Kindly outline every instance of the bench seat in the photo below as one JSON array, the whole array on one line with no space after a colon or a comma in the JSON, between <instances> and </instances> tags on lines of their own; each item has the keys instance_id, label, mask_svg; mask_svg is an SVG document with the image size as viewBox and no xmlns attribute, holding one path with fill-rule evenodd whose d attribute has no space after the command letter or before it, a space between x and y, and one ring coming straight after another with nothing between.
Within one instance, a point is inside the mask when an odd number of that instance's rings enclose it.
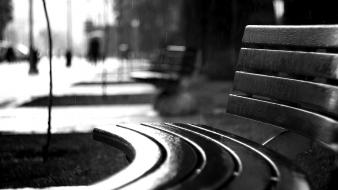
<instances>
[{"instance_id":1,"label":"bench seat","mask_svg":"<svg viewBox=\"0 0 338 190\"><path fill-rule=\"evenodd\" d=\"M180 124L165 123L161 124L134 124L112 125L99 127L94 130L93 135L94 139L101 141L123 150L131 162L129 166L115 175L94 185L96 187L108 187L112 189L123 187L123 189L232 189L240 190L251 189L309 189L309 185L304 174L302 174L301 170L290 162L274 152L267 149L256 143L232 134L205 126L188 124Z\"/></svg>"},{"instance_id":2,"label":"bench seat","mask_svg":"<svg viewBox=\"0 0 338 190\"><path fill-rule=\"evenodd\" d=\"M155 71L136 71L132 73L131 77L136 80L140 82L148 83L153 84L157 87L160 88L166 88L170 86L177 86L180 80L180 75L179 77L178 73L166 73Z\"/></svg>"}]
</instances>

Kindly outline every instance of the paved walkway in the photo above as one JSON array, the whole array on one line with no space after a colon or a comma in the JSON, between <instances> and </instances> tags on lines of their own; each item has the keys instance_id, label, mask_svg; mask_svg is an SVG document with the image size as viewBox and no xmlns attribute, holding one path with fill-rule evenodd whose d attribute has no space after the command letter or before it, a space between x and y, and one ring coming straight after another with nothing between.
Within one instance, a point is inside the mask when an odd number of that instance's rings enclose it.
<instances>
[{"instance_id":1,"label":"paved walkway","mask_svg":"<svg viewBox=\"0 0 338 190\"><path fill-rule=\"evenodd\" d=\"M60 133L69 132L87 132L99 125L113 124L127 122L132 122L136 123L145 122L180 122L201 124L205 124L237 134L262 143L265 139L257 139L257 122L243 120L226 114L227 95L232 87L232 83L224 81L211 81L201 78L192 81L189 89L196 98L198 102L199 112L193 115L178 117L164 117L160 116L154 110L150 101L131 103L132 98L137 98L137 95L145 95L154 96L157 92L155 88L148 84L140 84L130 83L127 78L122 82L116 83L116 73L120 62L116 59L111 59L104 64L94 65L90 64L83 59L75 59L73 65L70 69L65 67L63 59L54 59L54 82L55 86L54 90L56 97L70 97L74 98L74 103L69 106L54 106L52 112L52 131ZM48 91L48 61L43 59L39 65L40 74L32 77L28 75L28 64L0 65L0 133L45 133L47 126L47 107L17 107L24 102L30 101L39 97L47 97ZM108 104L97 104L97 99L103 93L101 83L103 71L107 73L105 77L107 81L105 92L111 99L116 100L117 97L126 97L123 101L116 101L120 103ZM79 105L76 99L82 95L87 96L89 104L85 104ZM270 127L265 128L260 125L261 133L275 133ZM138 64L136 59L135 64ZM96 104L91 104L96 101Z\"/></svg>"},{"instance_id":2,"label":"paved walkway","mask_svg":"<svg viewBox=\"0 0 338 190\"><path fill-rule=\"evenodd\" d=\"M119 68L122 64L120 60L112 58L107 59L105 63L99 63L96 65L89 63L84 59L80 58L74 58L72 67L66 68L64 59L60 58L55 58L53 61L53 78L54 84L53 91L55 96L87 94L88 95L102 95L103 91L102 86L88 85L84 87L83 85L75 86L73 85L79 83L89 81L99 82L102 78L100 74L104 71L108 73L104 80L111 81L117 81L116 75ZM28 101L37 96L47 96L49 91L49 66L47 58L43 58L38 64L39 74L31 77L28 73L28 63L0 64L0 107L16 106ZM119 94L126 94L155 93L156 89L152 86L147 84L128 84L116 86L112 85L107 86L104 92L108 95ZM144 67L147 63L143 60L134 60L129 63L135 65L134 68L138 65ZM125 77L120 80L129 81L128 77Z\"/></svg>"},{"instance_id":3,"label":"paved walkway","mask_svg":"<svg viewBox=\"0 0 338 190\"><path fill-rule=\"evenodd\" d=\"M201 113L183 117L161 117L154 110L151 102L132 104L127 102L132 102L130 97L138 97L135 95L148 95L153 97L158 91L150 84L132 83L126 78L121 82L116 82L117 79L115 75L118 69L119 60L112 59L103 64L94 65L90 64L83 59L75 59L71 68L66 68L63 59L54 59L54 94L58 97L68 96L73 97L84 95L89 96L88 101L94 102L89 97L99 97L104 93L101 85L102 75L102 71L106 72L107 85L104 91L106 95L113 98L121 97L128 97L130 98L113 105L90 105L82 106L74 104L70 106L54 106L52 112L52 131L60 133L73 131L84 132L92 130L93 126L104 124L130 122L185 122L206 124L205 119ZM28 76L28 66L26 63L10 64L4 64L0 65L0 107L0 132L23 133L45 133L47 126L47 107L17 107L23 103L30 101L39 97L47 97L48 93L48 63L46 59L42 59L39 65L39 75L33 76ZM198 94L200 99L205 102L216 101L223 102L225 89L224 82L216 82L211 85L204 85L203 89L196 81L192 86L194 93Z\"/></svg>"},{"instance_id":4,"label":"paved walkway","mask_svg":"<svg viewBox=\"0 0 338 190\"><path fill-rule=\"evenodd\" d=\"M115 123L123 123L127 122L129 123L152 122L193 122L204 123L199 115L183 117L176 117L165 118L161 117L153 110L152 105L148 104L146 105L125 105L103 106L84 106L56 107L52 109L52 131L60 133L69 132L87 132L92 130L95 126ZM47 108L38 108L13 108L0 110L0 132L23 133L45 133L47 128Z\"/></svg>"}]
</instances>

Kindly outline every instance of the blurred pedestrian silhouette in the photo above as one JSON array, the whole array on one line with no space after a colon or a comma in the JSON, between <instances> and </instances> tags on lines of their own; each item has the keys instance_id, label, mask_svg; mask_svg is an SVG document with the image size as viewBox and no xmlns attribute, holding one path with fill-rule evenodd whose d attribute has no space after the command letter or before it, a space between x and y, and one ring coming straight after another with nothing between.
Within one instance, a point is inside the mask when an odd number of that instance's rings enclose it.
<instances>
[{"instance_id":1,"label":"blurred pedestrian silhouette","mask_svg":"<svg viewBox=\"0 0 338 190\"><path fill-rule=\"evenodd\" d=\"M128 44L124 43L121 43L118 47L120 57L122 61L120 67L118 68L117 79L119 81L123 80L123 78L127 75L125 74L129 74L130 71L128 61L129 60L131 51Z\"/></svg>"},{"instance_id":2,"label":"blurred pedestrian silhouette","mask_svg":"<svg viewBox=\"0 0 338 190\"><path fill-rule=\"evenodd\" d=\"M10 46L10 48L9 46L5 55L5 57L6 61L10 62L14 62L16 59L16 57L13 47Z\"/></svg>"},{"instance_id":3,"label":"blurred pedestrian silhouette","mask_svg":"<svg viewBox=\"0 0 338 190\"><path fill-rule=\"evenodd\" d=\"M67 67L71 67L72 61L72 51L71 50L67 50L65 55L66 61L66 65Z\"/></svg>"},{"instance_id":4,"label":"blurred pedestrian silhouette","mask_svg":"<svg viewBox=\"0 0 338 190\"><path fill-rule=\"evenodd\" d=\"M100 58L101 60L100 47L101 49L100 39L98 38L93 38L89 39L89 41L87 55L87 59L90 61L95 63L95 65Z\"/></svg>"},{"instance_id":5,"label":"blurred pedestrian silhouette","mask_svg":"<svg viewBox=\"0 0 338 190\"><path fill-rule=\"evenodd\" d=\"M30 55L29 59L30 63L29 72L30 75L34 74L38 74L38 70L37 66L39 59L39 55L38 50L34 49L36 48L31 48L30 51Z\"/></svg>"},{"instance_id":6,"label":"blurred pedestrian silhouette","mask_svg":"<svg viewBox=\"0 0 338 190\"><path fill-rule=\"evenodd\" d=\"M119 47L120 57L125 60L128 59L129 59L130 53L130 49L128 44L123 43L119 45Z\"/></svg>"}]
</instances>

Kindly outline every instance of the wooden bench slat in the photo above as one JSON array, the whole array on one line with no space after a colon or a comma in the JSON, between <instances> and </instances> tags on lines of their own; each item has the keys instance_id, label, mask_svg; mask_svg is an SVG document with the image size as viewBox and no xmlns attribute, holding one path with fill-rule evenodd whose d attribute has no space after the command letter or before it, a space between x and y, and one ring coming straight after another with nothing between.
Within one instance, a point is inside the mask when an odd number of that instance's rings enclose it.
<instances>
[{"instance_id":1,"label":"wooden bench slat","mask_svg":"<svg viewBox=\"0 0 338 190\"><path fill-rule=\"evenodd\" d=\"M184 139L190 143L198 149L203 154L201 166L194 171L190 177L173 187L173 189L217 189L227 184L238 171L236 165L240 165L235 158L236 158L230 150L222 144L216 142L211 139L188 132L171 126L160 124L144 124L145 126L152 127L171 133Z\"/></svg>"},{"instance_id":2,"label":"wooden bench slat","mask_svg":"<svg viewBox=\"0 0 338 190\"><path fill-rule=\"evenodd\" d=\"M142 139L154 143L160 147L161 154L156 165L149 170L142 168L143 174L138 177L128 181L125 184L118 186L124 189L156 189L160 188L183 189L234 189L238 190L251 189L270 189L270 188L294 190L300 188L309 189L309 186L304 177L298 169L290 163L284 160L277 155L269 151L260 145L228 133L202 126L182 124L124 124L124 125L100 127L101 129L94 129L94 138L116 146L116 141L126 145L128 151L134 153L135 160L125 169L111 177L91 187L96 188L112 189L117 186L112 186L123 174L126 178L126 169L130 173L141 170L133 163L139 158L139 154L146 155L145 150L149 150L149 144L145 144L137 139ZM133 151L128 150L131 145ZM199 158L195 160L195 153ZM147 160L141 161L146 164ZM128 133L132 134L128 138ZM135 144L135 142L141 143L143 144Z\"/></svg>"},{"instance_id":3,"label":"wooden bench slat","mask_svg":"<svg viewBox=\"0 0 338 190\"><path fill-rule=\"evenodd\" d=\"M288 25L280 26L274 26L252 25L246 27L242 42L246 43L266 45L291 46L305 47L328 48L338 48L338 25L333 25L327 26L328 25L295 26L286 26Z\"/></svg>"},{"instance_id":4,"label":"wooden bench slat","mask_svg":"<svg viewBox=\"0 0 338 190\"><path fill-rule=\"evenodd\" d=\"M136 78L143 79L149 79L147 78L158 80L162 79L169 80L177 80L179 76L175 73L163 73L152 71L146 71L148 72L142 71L138 71L140 72L134 72L132 76Z\"/></svg>"},{"instance_id":5,"label":"wooden bench slat","mask_svg":"<svg viewBox=\"0 0 338 190\"><path fill-rule=\"evenodd\" d=\"M242 165L241 171L237 174L233 180L227 184L224 188L229 189L250 189L254 190L269 189L268 187L271 187L272 184L276 185L276 181L279 177L279 170L275 167L274 163L272 163L264 157L258 153L252 150L249 145L245 144L241 144L234 138L229 136L223 135L216 133L210 129L194 125L178 123L173 124L166 124L170 126L178 127L182 130L187 130L192 133L207 135L208 137L213 139L223 144L228 147L235 152L238 156Z\"/></svg>"},{"instance_id":6,"label":"wooden bench slat","mask_svg":"<svg viewBox=\"0 0 338 190\"><path fill-rule=\"evenodd\" d=\"M111 145L117 148L121 148L124 152L132 154L131 157L133 161L126 168L122 170L116 175L114 175L103 181L94 185L98 189L114 189L122 187L126 184L130 183L138 179L143 176L154 168L160 163L163 156L161 152L161 148L153 141L145 136L141 135L134 131L119 127L115 127L111 128L111 126L100 129L94 129L93 134L93 138ZM143 147L147 147L146 149Z\"/></svg>"},{"instance_id":7,"label":"wooden bench slat","mask_svg":"<svg viewBox=\"0 0 338 190\"><path fill-rule=\"evenodd\" d=\"M176 73L167 73L151 71L139 71L131 73L131 77L136 80L141 82L150 83L154 84L154 85L159 87L162 88L169 86L177 85L179 82L180 76Z\"/></svg>"},{"instance_id":8,"label":"wooden bench slat","mask_svg":"<svg viewBox=\"0 0 338 190\"><path fill-rule=\"evenodd\" d=\"M116 132L115 128L120 128L129 130L140 136L153 139L155 143L163 147L161 161L157 163L156 167L154 167L150 170L144 172L146 174L128 183L120 185L129 189L140 189L140 187L157 188L164 188L177 183L195 170L198 160L195 150L185 141L171 134L151 128L135 124L122 125L101 127L93 132L95 139L106 142L111 141L118 142L125 138L124 134L116 133L122 136L115 136ZM146 154L145 150L149 148L146 144L140 144L136 147L133 143L131 149L135 150L135 156ZM113 178L113 177L93 186L98 187L102 187L106 186L110 188L110 184L118 177ZM129 169L134 169L136 173L139 168L132 168L135 161L132 161L131 165L126 168ZM113 146L119 148L118 144L114 143L109 143ZM120 173L127 173L123 169ZM147 164L147 159L142 161ZM127 149L123 149L123 151L130 151ZM118 176L122 174L118 173L115 175ZM101 133L103 129L106 133ZM124 142L128 144L131 142Z\"/></svg>"},{"instance_id":9,"label":"wooden bench slat","mask_svg":"<svg viewBox=\"0 0 338 190\"><path fill-rule=\"evenodd\" d=\"M117 125L119 126L134 130L140 133L153 139L162 146L165 156L162 163L154 170L150 172L145 176L138 180L132 183L127 186L128 189L140 189L140 187L159 188L167 188L173 185L178 183L188 177L196 168L198 164L198 159L197 151L187 142L183 139L169 133L152 128L147 127L139 124L126 124L124 125ZM148 148L144 146L143 149Z\"/></svg>"},{"instance_id":10,"label":"wooden bench slat","mask_svg":"<svg viewBox=\"0 0 338 190\"><path fill-rule=\"evenodd\" d=\"M320 112L325 112L331 115L338 115L338 87L330 85L286 78L250 73L240 71L235 74L234 86L234 90L240 91L249 94L262 96L278 100L282 100L290 103L294 103L306 105L307 108Z\"/></svg>"},{"instance_id":11,"label":"wooden bench slat","mask_svg":"<svg viewBox=\"0 0 338 190\"><path fill-rule=\"evenodd\" d=\"M243 165L243 172L227 185L226 189L268 189L272 188L279 189L309 189L309 184L306 182L306 178L298 168L297 168L278 154L265 148L259 144L219 129L212 128L204 125L180 124L174 124L198 133L204 134L222 143L232 149L240 158ZM267 182L264 178L264 174L260 173L262 170L260 163L262 161L269 165L271 174L269 183L265 184L265 188L259 187L261 181Z\"/></svg>"},{"instance_id":12,"label":"wooden bench slat","mask_svg":"<svg viewBox=\"0 0 338 190\"><path fill-rule=\"evenodd\" d=\"M230 113L264 122L270 123L275 125L280 126L293 131L314 139L318 139L329 144L338 142L338 125L337 121L325 116L312 112L280 104L236 95L230 93L228 102L229 100L227 111Z\"/></svg>"},{"instance_id":13,"label":"wooden bench slat","mask_svg":"<svg viewBox=\"0 0 338 190\"><path fill-rule=\"evenodd\" d=\"M119 127L126 128L132 131L136 130L141 133L135 132L140 136L149 137L155 140L161 146L165 147L162 151L165 156L162 162L150 171L136 180L125 184L123 188L130 189L141 189L145 188L149 189L166 188L178 186L182 188L182 184L189 189L204 188L208 188L217 187L229 181L233 175L235 164L232 155L227 150L223 149L218 145L198 136L189 138L171 133L152 126L140 125L122 125ZM148 150L147 144L136 147L132 144L137 154L146 154L141 151ZM109 128L102 128L105 130L115 134L115 127L111 127ZM109 179L103 183L108 185L113 180ZM199 158L197 163L197 158L193 159L195 154ZM199 181L192 181L189 179L195 179ZM125 170L123 170L115 176L117 176ZM139 168L133 168L137 171ZM209 175L209 179L205 177ZM215 177L210 178L211 175Z\"/></svg>"},{"instance_id":14,"label":"wooden bench slat","mask_svg":"<svg viewBox=\"0 0 338 190\"><path fill-rule=\"evenodd\" d=\"M252 70L272 72L283 72L287 73L307 76L320 77L334 79L338 79L338 55L329 53L322 53L306 52L294 51L274 50L262 49L242 48L239 55L239 59L237 67L238 70L248 71Z\"/></svg>"}]
</instances>

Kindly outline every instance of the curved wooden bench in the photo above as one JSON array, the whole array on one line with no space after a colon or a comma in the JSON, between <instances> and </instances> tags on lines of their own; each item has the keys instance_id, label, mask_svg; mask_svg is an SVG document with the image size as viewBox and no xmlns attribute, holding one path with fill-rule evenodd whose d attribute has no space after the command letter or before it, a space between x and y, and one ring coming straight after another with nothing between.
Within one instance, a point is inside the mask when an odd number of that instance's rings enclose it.
<instances>
[{"instance_id":1,"label":"curved wooden bench","mask_svg":"<svg viewBox=\"0 0 338 190\"><path fill-rule=\"evenodd\" d=\"M248 26L245 31L243 42L245 47L241 49L235 76L233 92L229 95L227 112L239 116L275 125L285 129L273 136L263 144L259 144L229 133L206 126L187 124L146 124L109 126L93 130L94 138L98 140L110 139L113 145L117 147L123 142L129 146L123 146L126 152L133 152L134 158L128 168L115 176L119 176L131 167L138 173L144 173L119 187L134 189L311 189L321 189L325 188L326 179L332 169L334 160L334 152L338 146L338 63L337 59L338 41L338 25L319 26ZM135 144L125 136L116 132L122 128L151 141L161 150L155 166L146 168L139 168L133 167L137 153L148 148L139 148L139 144ZM155 161L146 159L143 164L150 165ZM318 176L325 178L323 181L317 181ZM108 180L101 183L110 183Z\"/></svg>"},{"instance_id":2,"label":"curved wooden bench","mask_svg":"<svg viewBox=\"0 0 338 190\"><path fill-rule=\"evenodd\" d=\"M127 152L133 152L135 156L128 167L112 177L94 185L100 187L131 189L165 189L169 188L176 189L256 189L278 188L276 189L298 189L302 188L309 189L308 184L299 169L277 154L255 143L228 133L203 126L184 124L129 124L124 125L108 126L93 130L94 139L106 142L116 147L120 147L121 142L130 144L132 146L123 146L123 150ZM139 136L139 139L145 138L158 145L161 150L161 156L157 156L157 152L150 154L151 146L148 150L148 144L142 144L134 139L132 140L124 134L118 133L122 129ZM152 159L146 159L142 158L143 167L135 166L139 163L141 158L137 158L137 154L144 157L152 157ZM114 184L128 180L118 187ZM144 174L135 179L135 174ZM158 164L154 165L154 159L157 159ZM125 180L116 180L116 176ZM117 133L120 137L116 138Z\"/></svg>"}]
</instances>

